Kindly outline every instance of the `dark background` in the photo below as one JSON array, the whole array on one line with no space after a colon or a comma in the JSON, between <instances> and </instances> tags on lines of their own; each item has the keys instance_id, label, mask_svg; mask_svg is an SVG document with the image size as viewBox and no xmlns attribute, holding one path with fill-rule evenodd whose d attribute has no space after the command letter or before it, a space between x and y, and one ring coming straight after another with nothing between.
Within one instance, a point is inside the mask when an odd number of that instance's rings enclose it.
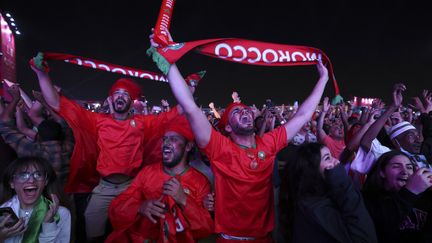
<instances>
[{"instance_id":1,"label":"dark background","mask_svg":"<svg viewBox=\"0 0 432 243\"><path fill-rule=\"evenodd\" d=\"M342 96L379 97L389 100L392 85L396 82L403 82L407 85L406 102L412 96L418 95L423 88L431 89L432 31L430 8L413 1L314 1L262 0L256 1L222 0L177 0L174 10L171 32L175 41L180 42L211 38L234 37L277 43L309 46L319 48L328 55L333 64L335 75L341 89ZM68 53L150 71L159 72L156 67L144 53L149 45L148 36L156 21L161 4L160 0L132 1L49 1L37 1L3 0L0 5L3 14L10 11L23 35L16 36L18 80L26 92L38 88L36 77L27 64L29 59L39 51ZM266 98L271 98L278 104L304 100L312 89L318 77L315 66L295 67L260 67L227 62L193 53L189 53L177 63L184 75L201 70L207 70L207 74L199 86L196 94L200 103L205 106L212 100L218 106L224 106L231 101L231 91L237 91L246 104L263 104ZM66 94L76 99L104 99L107 95L109 88L121 75L81 67L53 60L50 64L52 80L63 88ZM149 102L155 104L162 98L167 98L172 105L176 103L167 84L145 79L135 79L140 85ZM335 95L330 81L324 94L330 96Z\"/></svg>"}]
</instances>

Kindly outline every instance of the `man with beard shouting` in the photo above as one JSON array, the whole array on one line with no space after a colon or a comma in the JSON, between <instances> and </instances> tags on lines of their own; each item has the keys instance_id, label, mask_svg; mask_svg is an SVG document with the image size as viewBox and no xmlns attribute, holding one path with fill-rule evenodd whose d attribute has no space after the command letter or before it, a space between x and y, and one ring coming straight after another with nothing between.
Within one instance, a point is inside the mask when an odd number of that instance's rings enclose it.
<instances>
[{"instance_id":1,"label":"man with beard shouting","mask_svg":"<svg viewBox=\"0 0 432 243\"><path fill-rule=\"evenodd\" d=\"M178 115L177 108L159 115L134 115L129 112L132 107L133 101L139 97L141 92L140 87L130 79L122 78L116 81L110 89L109 94L112 104L111 114L96 113L85 109L75 102L58 93L52 83L47 71L47 65L41 61L39 55L30 61L32 68L37 75L42 93L47 103L66 120L73 130L76 143L73 155L82 157L77 163L73 157L71 160L69 181L65 191L75 193L92 192L85 211L85 220L87 237L89 241L98 242L104 239L108 216L108 209L110 202L130 185L132 179L136 176L143 166L143 154L150 151L143 150L152 135L161 133L155 128L168 122ZM82 152L93 146L94 150L89 153ZM77 206L78 218L83 207ZM96 168L97 172L86 174L90 170ZM85 184L93 178L92 186ZM90 169L93 157L96 161Z\"/></svg>"},{"instance_id":2,"label":"man with beard shouting","mask_svg":"<svg viewBox=\"0 0 432 243\"><path fill-rule=\"evenodd\" d=\"M185 117L182 116L169 124L162 139L163 142L159 151L162 155L162 163L157 163L144 167L126 190L113 200L109 209L109 217L114 229L107 239L106 243L125 242L194 242L213 233L214 228L213 221L209 212L203 205L203 199L210 191L210 184L207 178L197 170L189 165L189 154L193 146L193 134Z\"/></svg>"},{"instance_id":3,"label":"man with beard shouting","mask_svg":"<svg viewBox=\"0 0 432 243\"><path fill-rule=\"evenodd\" d=\"M275 157L278 151L285 147L288 143L311 117L320 100L328 80L328 70L319 59L317 65L319 79L312 92L299 108L293 118L283 125L259 137L254 134L254 117L251 108L241 103L232 103L225 109L219 124L220 130L228 136L223 135L215 130L195 102L180 73L175 64L171 65L168 74L169 83L173 93L179 103L182 107L194 134L197 145L211 161L211 167L215 177L215 231L218 235L217 242L236 242L243 241L251 243L272 243L271 233L274 228L274 209L272 185L272 175ZM153 47L158 48L158 44L154 42L152 34L149 39Z\"/></svg>"}]
</instances>

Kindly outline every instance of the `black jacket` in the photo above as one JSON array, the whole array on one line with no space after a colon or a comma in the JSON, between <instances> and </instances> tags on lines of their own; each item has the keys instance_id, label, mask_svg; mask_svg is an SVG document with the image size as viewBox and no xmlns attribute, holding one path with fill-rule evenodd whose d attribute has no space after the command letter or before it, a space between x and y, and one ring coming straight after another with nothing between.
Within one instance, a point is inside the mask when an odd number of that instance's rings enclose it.
<instances>
[{"instance_id":1,"label":"black jacket","mask_svg":"<svg viewBox=\"0 0 432 243\"><path fill-rule=\"evenodd\" d=\"M325 177L329 190L328 196L307 198L298 202L294 218L293 231L293 243L300 242L305 242L312 243L317 242L321 243L332 242L348 243L353 242L377 242L374 226L365 206L360 192L356 190L351 180L347 175L343 166L339 165L333 169L326 171Z\"/></svg>"},{"instance_id":2,"label":"black jacket","mask_svg":"<svg viewBox=\"0 0 432 243\"><path fill-rule=\"evenodd\" d=\"M408 243L427 242L424 237L430 237L424 233L430 234L431 229L429 226L430 217L429 213L432 208L432 195L429 191L419 195L415 195L405 188L403 188L398 192L364 192L365 202L371 216L375 223L378 241L384 243L388 242L397 243Z\"/></svg>"}]
</instances>

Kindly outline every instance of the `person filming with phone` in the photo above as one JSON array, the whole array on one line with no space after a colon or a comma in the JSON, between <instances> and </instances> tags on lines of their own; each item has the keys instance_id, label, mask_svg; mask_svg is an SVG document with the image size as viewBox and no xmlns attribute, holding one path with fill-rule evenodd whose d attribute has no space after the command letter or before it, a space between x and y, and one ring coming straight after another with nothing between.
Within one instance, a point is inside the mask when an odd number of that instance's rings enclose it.
<instances>
[{"instance_id":1,"label":"person filming with phone","mask_svg":"<svg viewBox=\"0 0 432 243\"><path fill-rule=\"evenodd\" d=\"M3 173L3 194L0 200L0 212L2 212L0 219L0 243L19 242L69 242L71 229L71 216L68 209L60 205L59 197L55 194L57 181L55 172L49 162L44 159L37 157L22 157L11 163Z\"/></svg>"}]
</instances>

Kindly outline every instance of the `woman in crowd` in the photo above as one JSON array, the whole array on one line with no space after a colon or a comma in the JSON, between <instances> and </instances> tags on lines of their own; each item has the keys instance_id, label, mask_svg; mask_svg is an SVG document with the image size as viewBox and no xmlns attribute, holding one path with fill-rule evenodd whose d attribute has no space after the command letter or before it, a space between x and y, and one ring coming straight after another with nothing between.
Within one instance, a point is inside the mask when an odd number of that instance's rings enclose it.
<instances>
[{"instance_id":1,"label":"woman in crowd","mask_svg":"<svg viewBox=\"0 0 432 243\"><path fill-rule=\"evenodd\" d=\"M286 167L280 195L281 217L281 227L286 242L319 242L323 243L330 242L376 242L376 236L373 223L364 205L361 194L355 189L351 180L338 160L333 157L326 146L317 143L301 144L295 159L288 162Z\"/></svg>"},{"instance_id":2,"label":"woman in crowd","mask_svg":"<svg viewBox=\"0 0 432 243\"><path fill-rule=\"evenodd\" d=\"M11 217L4 218L0 223L0 242L41 242L69 242L71 229L71 216L69 210L59 205L59 198L53 193L56 183L56 175L51 165L46 160L36 157L24 157L16 160L9 165L3 175L3 193L0 207L10 207L19 219L14 225L7 225L6 221L11 219Z\"/></svg>"},{"instance_id":3,"label":"woman in crowd","mask_svg":"<svg viewBox=\"0 0 432 243\"><path fill-rule=\"evenodd\" d=\"M424 168L416 170L415 164L404 154L400 151L392 150L382 155L377 161L368 174L367 179L363 187L363 194L365 199L365 203L375 224L379 242L390 242L395 243L410 242L414 243L419 242L432 242L431 236L432 230L430 222L431 218L430 214L432 207L432 199L430 190L428 190L432 185L432 172L428 169Z\"/></svg>"}]
</instances>

